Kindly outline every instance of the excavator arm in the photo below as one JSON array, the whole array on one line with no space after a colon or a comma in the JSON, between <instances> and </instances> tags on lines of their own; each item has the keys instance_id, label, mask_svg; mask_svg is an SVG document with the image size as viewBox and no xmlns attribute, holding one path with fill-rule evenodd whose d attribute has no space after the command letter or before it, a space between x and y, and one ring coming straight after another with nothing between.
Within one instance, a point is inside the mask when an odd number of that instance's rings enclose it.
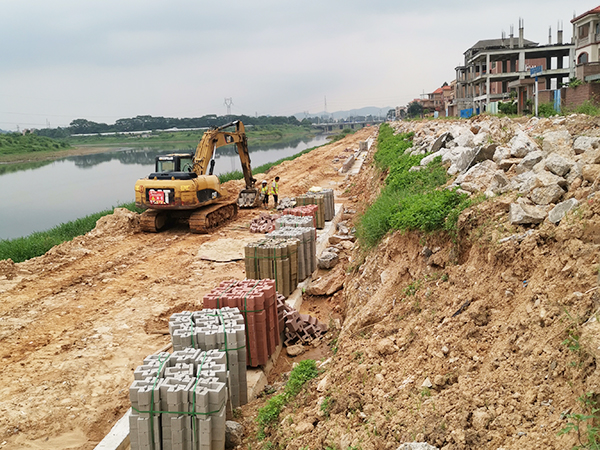
<instances>
[{"instance_id":1,"label":"excavator arm","mask_svg":"<svg viewBox=\"0 0 600 450\"><path fill-rule=\"evenodd\" d=\"M242 207L252 207L256 206L258 199L258 192L255 186L256 180L252 175L249 152L247 142L244 125L241 121L237 120L213 129L206 131L197 147L194 159L193 171L200 176L208 174L212 175L214 167L214 155L217 148L225 145L236 144L237 149L240 159L246 187L240 194L238 204ZM223 131L223 130L233 126L236 128L234 132Z\"/></svg>"}]
</instances>

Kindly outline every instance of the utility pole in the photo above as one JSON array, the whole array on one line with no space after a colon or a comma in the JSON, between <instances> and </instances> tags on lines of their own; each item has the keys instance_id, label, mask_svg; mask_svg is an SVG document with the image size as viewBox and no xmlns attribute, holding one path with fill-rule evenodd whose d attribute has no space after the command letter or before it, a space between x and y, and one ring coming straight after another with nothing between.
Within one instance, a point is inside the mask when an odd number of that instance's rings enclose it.
<instances>
[{"instance_id":1,"label":"utility pole","mask_svg":"<svg viewBox=\"0 0 600 450\"><path fill-rule=\"evenodd\" d=\"M231 107L233 104L232 98L225 98L224 104L227 108L227 114L228 116L231 115Z\"/></svg>"}]
</instances>

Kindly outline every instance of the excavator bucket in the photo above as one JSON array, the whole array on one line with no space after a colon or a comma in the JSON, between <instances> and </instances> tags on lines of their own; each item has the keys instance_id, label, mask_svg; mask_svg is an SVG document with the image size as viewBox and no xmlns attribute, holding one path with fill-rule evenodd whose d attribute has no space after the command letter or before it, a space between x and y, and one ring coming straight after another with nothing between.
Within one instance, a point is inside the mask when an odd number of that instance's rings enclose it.
<instances>
[{"instance_id":1,"label":"excavator bucket","mask_svg":"<svg viewBox=\"0 0 600 450\"><path fill-rule=\"evenodd\" d=\"M240 208L254 208L258 206L260 201L260 197L259 194L258 189L245 189L240 192L238 198L237 203Z\"/></svg>"}]
</instances>

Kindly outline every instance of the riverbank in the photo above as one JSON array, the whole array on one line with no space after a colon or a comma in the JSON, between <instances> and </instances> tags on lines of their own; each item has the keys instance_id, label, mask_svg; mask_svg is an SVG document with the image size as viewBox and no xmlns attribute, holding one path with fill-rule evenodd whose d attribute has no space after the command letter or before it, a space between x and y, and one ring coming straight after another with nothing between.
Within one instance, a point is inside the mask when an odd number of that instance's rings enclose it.
<instances>
[{"instance_id":1,"label":"riverbank","mask_svg":"<svg viewBox=\"0 0 600 450\"><path fill-rule=\"evenodd\" d=\"M196 131L166 132L155 132L142 136L128 136L124 135L71 137L64 141L70 147L65 147L54 150L50 149L41 151L29 151L14 153L0 153L0 165L13 164L33 163L45 161L51 161L72 156L79 156L109 152L118 148L127 147L137 148L148 146L195 149L203 134L202 130ZM281 126L265 126L246 129L246 133L251 146L261 145L286 144L299 140L312 138L316 135L315 131L308 127L285 125ZM48 138L38 137L38 139L48 140Z\"/></svg>"}]
</instances>

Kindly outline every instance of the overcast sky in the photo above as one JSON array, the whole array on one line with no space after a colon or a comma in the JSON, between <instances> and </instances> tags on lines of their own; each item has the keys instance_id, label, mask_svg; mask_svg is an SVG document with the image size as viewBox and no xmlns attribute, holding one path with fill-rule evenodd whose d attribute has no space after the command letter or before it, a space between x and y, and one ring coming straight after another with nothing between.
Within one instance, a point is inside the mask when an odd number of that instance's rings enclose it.
<instances>
[{"instance_id":1,"label":"overcast sky","mask_svg":"<svg viewBox=\"0 0 600 450\"><path fill-rule=\"evenodd\" d=\"M188 117L226 113L225 98L232 98L232 114L289 115L305 111L314 114L327 108L328 112L371 106L382 107L404 105L422 93L431 91L455 78L454 68L463 63L463 52L479 40L498 38L513 25L518 37L518 20L524 18L525 38L546 45L550 26L555 43L557 23L563 21L564 42L571 42L573 13L578 15L600 5L600 0L505 0L496 2L477 0L245 0L213 1L197 0L1 0L0 9L0 130L65 126L77 118L112 124L116 119L141 115Z\"/></svg>"}]
</instances>

